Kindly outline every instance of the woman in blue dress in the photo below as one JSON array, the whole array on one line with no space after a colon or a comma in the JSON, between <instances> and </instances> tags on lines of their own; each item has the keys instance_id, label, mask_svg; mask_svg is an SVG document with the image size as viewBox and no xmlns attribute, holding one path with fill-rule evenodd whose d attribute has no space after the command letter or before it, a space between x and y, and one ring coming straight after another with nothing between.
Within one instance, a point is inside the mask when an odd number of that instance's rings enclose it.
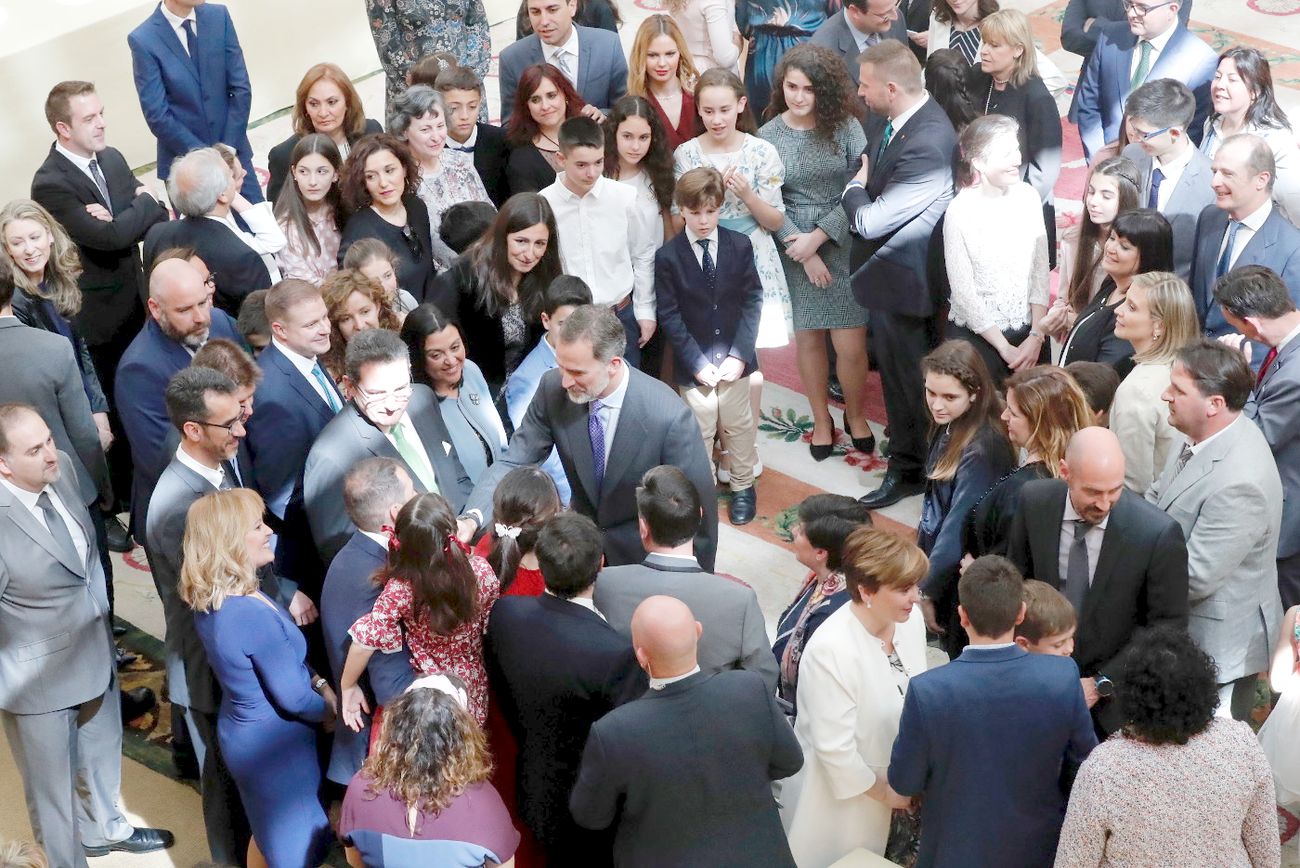
<instances>
[{"instance_id":1,"label":"woman in blue dress","mask_svg":"<svg viewBox=\"0 0 1300 868\"><path fill-rule=\"evenodd\" d=\"M269 528L263 523L264 503L256 493L246 489L216 491L197 500L188 512L179 594L194 611L195 626L223 695L217 723L218 744L239 791L252 831L247 865L283 868L321 865L333 838L318 793L321 782L316 743L318 725L333 718L336 703L325 679L311 673L305 664L306 642L289 614L259 590L258 570L273 561Z\"/></svg>"},{"instance_id":2,"label":"woman in blue dress","mask_svg":"<svg viewBox=\"0 0 1300 868\"><path fill-rule=\"evenodd\" d=\"M808 40L823 22L842 7L842 0L737 0L735 7L736 24L742 36L750 40L744 76L750 111L754 117L763 118L770 100L773 70L784 53L790 48Z\"/></svg>"}]
</instances>

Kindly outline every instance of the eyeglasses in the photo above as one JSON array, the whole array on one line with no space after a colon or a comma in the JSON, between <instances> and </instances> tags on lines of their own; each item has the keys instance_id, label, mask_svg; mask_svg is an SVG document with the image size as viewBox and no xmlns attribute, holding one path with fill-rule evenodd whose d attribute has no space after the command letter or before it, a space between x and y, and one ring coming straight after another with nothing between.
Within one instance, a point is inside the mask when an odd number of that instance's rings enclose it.
<instances>
[{"instance_id":1,"label":"eyeglasses","mask_svg":"<svg viewBox=\"0 0 1300 868\"><path fill-rule=\"evenodd\" d=\"M1123 6L1125 13L1139 19L1145 18L1150 12L1165 6L1170 5L1177 0L1166 0L1168 1L1152 5L1142 5L1130 2L1124 2Z\"/></svg>"},{"instance_id":2,"label":"eyeglasses","mask_svg":"<svg viewBox=\"0 0 1300 868\"><path fill-rule=\"evenodd\" d=\"M217 285L217 276L215 272L210 272L204 282L205 287L211 290L215 290Z\"/></svg>"},{"instance_id":3,"label":"eyeglasses","mask_svg":"<svg viewBox=\"0 0 1300 868\"><path fill-rule=\"evenodd\" d=\"M235 426L241 426L247 417L247 413L241 410L240 416L233 420L227 423L213 423L200 420L188 420L206 427L213 427L223 429L233 436Z\"/></svg>"},{"instance_id":4,"label":"eyeglasses","mask_svg":"<svg viewBox=\"0 0 1300 868\"><path fill-rule=\"evenodd\" d=\"M1136 137L1136 140L1142 142L1149 141L1173 129L1173 125L1150 132L1144 133L1130 126L1131 130Z\"/></svg>"},{"instance_id":5,"label":"eyeglasses","mask_svg":"<svg viewBox=\"0 0 1300 868\"><path fill-rule=\"evenodd\" d=\"M409 384L386 392L370 392L358 386L353 387L354 392L360 397L363 405L368 406L380 403L392 398L399 400L406 400L410 398L412 393L412 386Z\"/></svg>"}]
</instances>

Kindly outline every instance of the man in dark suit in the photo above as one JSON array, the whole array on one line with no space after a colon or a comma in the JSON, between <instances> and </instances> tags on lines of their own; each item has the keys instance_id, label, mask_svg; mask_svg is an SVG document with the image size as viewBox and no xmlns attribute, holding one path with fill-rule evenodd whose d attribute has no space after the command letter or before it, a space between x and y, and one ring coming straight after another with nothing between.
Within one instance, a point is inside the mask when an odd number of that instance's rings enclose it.
<instances>
[{"instance_id":1,"label":"man in dark suit","mask_svg":"<svg viewBox=\"0 0 1300 868\"><path fill-rule=\"evenodd\" d=\"M844 190L842 205L856 234L852 288L859 303L871 311L871 338L880 369L890 432L890 464L882 486L861 499L869 508L881 508L923 491L928 419L919 360L933 347L939 326L937 316L942 300L934 298L928 274L929 251L934 230L952 197L952 162L956 146L956 133L942 108L923 90L921 66L907 48L893 39L869 47L860 57L859 95L873 115L867 122L867 144L861 169Z\"/></svg>"},{"instance_id":2,"label":"man in dark suit","mask_svg":"<svg viewBox=\"0 0 1300 868\"><path fill-rule=\"evenodd\" d=\"M866 48L885 39L894 39L910 47L907 24L894 0L853 0L844 3L842 11L828 17L816 30L809 41L813 44L828 48L841 56L855 85L859 83L860 67L858 58Z\"/></svg>"},{"instance_id":3,"label":"man in dark suit","mask_svg":"<svg viewBox=\"0 0 1300 868\"><path fill-rule=\"evenodd\" d=\"M1073 436L1060 469L1061 478L1033 481L1024 486L1010 532L1007 555L1023 575L1031 576L1060 590L1073 604L1079 619L1073 656L1080 669L1085 697L1100 731L1110 734L1122 724L1123 686L1117 679L1126 649L1136 631L1163 623L1185 630L1188 617L1188 554L1182 530L1174 520L1124 487L1124 458L1117 437L1107 429L1089 427Z\"/></svg>"},{"instance_id":4,"label":"man in dark suit","mask_svg":"<svg viewBox=\"0 0 1300 868\"><path fill-rule=\"evenodd\" d=\"M216 282L215 306L236 317L243 298L255 290L269 288L274 280L262 255L247 244L229 223L232 204L240 193L231 171L216 149L205 148L187 154L177 159L168 182L168 196L183 219L156 225L146 233L143 250L145 269L151 269L158 253L169 248L192 247L208 266Z\"/></svg>"},{"instance_id":5,"label":"man in dark suit","mask_svg":"<svg viewBox=\"0 0 1300 868\"><path fill-rule=\"evenodd\" d=\"M141 853L170 847L174 837L165 830L132 827L120 810L122 723L107 596L91 516L80 504L80 488L70 458L56 449L49 428L30 405L0 404L0 722L20 773L32 830L52 865L87 868L87 856L101 856L113 851ZM12 814L16 796L7 797Z\"/></svg>"},{"instance_id":6,"label":"man in dark suit","mask_svg":"<svg viewBox=\"0 0 1300 868\"><path fill-rule=\"evenodd\" d=\"M622 324L607 306L588 305L575 308L560 329L555 346L558 368L544 374L521 425L516 430L507 453L488 469L475 486L467 504L485 518L490 516L492 497L498 483L514 467L541 464L555 447L572 489L571 508L593 519L603 532L608 565L639 563L645 556L638 528L635 490L646 470L666 463L679 466L695 486L704 507L704 521L695 541L695 554L706 571L713 568L717 545L716 487L695 417L671 388L628 366L623 357L627 337Z\"/></svg>"},{"instance_id":7,"label":"man in dark suit","mask_svg":"<svg viewBox=\"0 0 1300 868\"><path fill-rule=\"evenodd\" d=\"M441 93L447 117L447 148L472 155L476 170L491 201L499 208L509 196L506 168L509 152L503 128L479 121L480 108L485 97L483 82L472 69L462 66L454 66L439 72L434 88Z\"/></svg>"},{"instance_id":8,"label":"man in dark suit","mask_svg":"<svg viewBox=\"0 0 1300 868\"><path fill-rule=\"evenodd\" d=\"M472 485L457 455L432 390L421 384L412 385L409 356L404 342L395 334L382 328L360 331L348 345L345 361L346 376L352 387L353 400L324 427L308 453L304 470L303 498L312 536L322 563L327 567L357 529L347 514L343 497L344 477L355 462L370 455L400 460L413 483L416 493L440 493L458 513L465 505Z\"/></svg>"},{"instance_id":9,"label":"man in dark suit","mask_svg":"<svg viewBox=\"0 0 1300 868\"><path fill-rule=\"evenodd\" d=\"M1173 234L1174 271L1185 281L1190 279L1195 248L1197 221L1202 211L1217 199L1212 184L1213 169L1210 161L1192 142L1188 134L1195 110L1194 96L1184 84L1164 78L1149 81L1134 90L1124 105L1130 126L1137 138L1122 151L1139 169L1139 205L1160 211L1170 223Z\"/></svg>"},{"instance_id":10,"label":"man in dark suit","mask_svg":"<svg viewBox=\"0 0 1300 868\"><path fill-rule=\"evenodd\" d=\"M533 64L548 63L560 69L586 103L583 113L598 118L626 93L628 69L618 33L574 24L573 17L576 13L577 0L526 0L526 9L533 33L507 46L500 54L499 68L501 119L503 124L508 121L512 111L517 86L523 70Z\"/></svg>"},{"instance_id":11,"label":"man in dark suit","mask_svg":"<svg viewBox=\"0 0 1300 868\"><path fill-rule=\"evenodd\" d=\"M630 638L632 615L641 602L652 595L669 595L686 603L704 628L697 653L701 668L708 672L742 668L758 673L775 693L778 672L755 591L737 580L705 572L692 553L692 543L699 530L703 510L696 489L681 470L668 464L646 471L636 492L639 534L647 555L641 563L607 567L601 571L595 594L596 606L615 630Z\"/></svg>"},{"instance_id":12,"label":"man in dark suit","mask_svg":"<svg viewBox=\"0 0 1300 868\"><path fill-rule=\"evenodd\" d=\"M1218 61L1213 49L1189 31L1178 15L1180 4L1177 0L1161 3L1150 0L1136 0L1125 5L1126 21L1101 26L1096 44L1082 69L1069 118L1077 123L1086 156L1090 157L1104 145L1119 138L1125 99L1138 86L1149 80L1169 78L1182 82L1196 95L1196 113L1188 131L1193 141L1199 144L1204 123L1210 108L1210 86Z\"/></svg>"},{"instance_id":13,"label":"man in dark suit","mask_svg":"<svg viewBox=\"0 0 1300 868\"><path fill-rule=\"evenodd\" d=\"M792 776L804 764L801 748L769 688L757 674L742 670L702 673L694 653L701 628L684 602L657 595L642 602L632 619L633 642L637 660L649 676L650 689L642 698L616 708L592 726L569 805L578 825L592 829L615 828L614 862L624 868L656 868L667 865L745 865L749 868L793 868L794 864L773 797L770 782Z\"/></svg>"},{"instance_id":14,"label":"man in dark suit","mask_svg":"<svg viewBox=\"0 0 1300 868\"><path fill-rule=\"evenodd\" d=\"M909 682L888 772L889 785L902 795L921 798L921 833L917 865L1014 866L1021 868L1051 868L1075 772L1098 741L1080 684L1078 667L1068 658L1027 652L1014 643L1015 626L1024 620L1023 579L1010 562L996 555L975 560L960 577L958 616L971 642L952 663L917 675Z\"/></svg>"},{"instance_id":15,"label":"man in dark suit","mask_svg":"<svg viewBox=\"0 0 1300 868\"><path fill-rule=\"evenodd\" d=\"M1098 40L1102 28L1108 24L1125 22L1127 17L1124 7L1124 0L1069 0L1061 22L1061 42L1064 49L1087 60ZM1184 0L1179 3L1178 17L1184 26L1188 25L1193 0Z\"/></svg>"},{"instance_id":16,"label":"man in dark suit","mask_svg":"<svg viewBox=\"0 0 1300 868\"><path fill-rule=\"evenodd\" d=\"M1300 340L1300 314L1285 285L1275 272L1260 266L1244 266L1219 279L1214 292L1226 320L1245 338L1269 348L1257 371L1254 388L1243 414L1257 424L1271 448L1283 487L1282 516L1277 555L1278 583L1283 611L1300 603ZM1242 348L1249 353L1250 344Z\"/></svg>"},{"instance_id":17,"label":"man in dark suit","mask_svg":"<svg viewBox=\"0 0 1300 868\"><path fill-rule=\"evenodd\" d=\"M373 457L358 461L345 475L342 494L347 514L357 529L333 559L325 578L320 601L320 617L334 686L339 685L351 640L349 630L360 617L370 613L383 587L372 579L386 565L390 536L399 510L416 494L410 477L398 459ZM370 707L386 704L401 694L416 677L408 653L373 654L360 681ZM359 733L346 726L335 727L326 778L346 788L366 759L371 730L368 716Z\"/></svg>"},{"instance_id":18,"label":"man in dark suit","mask_svg":"<svg viewBox=\"0 0 1300 868\"><path fill-rule=\"evenodd\" d=\"M117 404L124 409L122 419L133 458L131 520L134 533L144 534L147 504L155 483L171 456L162 453L171 428L162 395L172 375L189 364L193 354L212 336L241 343L234 321L225 312L212 310L212 291L194 265L184 259L170 259L158 262L150 274L148 309L149 319L123 355L114 385Z\"/></svg>"},{"instance_id":19,"label":"man in dark suit","mask_svg":"<svg viewBox=\"0 0 1300 868\"><path fill-rule=\"evenodd\" d=\"M1277 273L1291 290L1293 301L1300 299L1300 232L1275 205L1271 196L1277 168L1271 151L1264 139L1241 133L1222 142L1212 162L1215 203L1202 211L1198 219L1190 287L1206 334L1212 337L1222 336L1233 331L1213 297L1216 281L1234 269L1249 265L1264 266ZM1267 348L1255 346L1252 361L1262 360Z\"/></svg>"},{"instance_id":20,"label":"man in dark suit","mask_svg":"<svg viewBox=\"0 0 1300 868\"><path fill-rule=\"evenodd\" d=\"M241 190L251 203L264 200L251 162L252 152L247 133L251 99L251 85L241 49L228 10L222 5L201 0L163 0L150 16L128 35L135 85L146 122L157 139L157 160L159 179L167 180L173 159L191 150L222 142L235 148L247 174Z\"/></svg>"},{"instance_id":21,"label":"man in dark suit","mask_svg":"<svg viewBox=\"0 0 1300 868\"><path fill-rule=\"evenodd\" d=\"M602 560L601 534L589 517L564 512L548 521L539 533L535 549L547 590L539 597L503 597L494 605L484 641L484 657L496 698L519 747L517 764L518 800L521 817L545 848L547 862L558 865L610 866L613 838L577 827L567 805L591 726L611 710L645 692L646 680L629 641L604 622L601 610L593 605L592 594Z\"/></svg>"}]
</instances>

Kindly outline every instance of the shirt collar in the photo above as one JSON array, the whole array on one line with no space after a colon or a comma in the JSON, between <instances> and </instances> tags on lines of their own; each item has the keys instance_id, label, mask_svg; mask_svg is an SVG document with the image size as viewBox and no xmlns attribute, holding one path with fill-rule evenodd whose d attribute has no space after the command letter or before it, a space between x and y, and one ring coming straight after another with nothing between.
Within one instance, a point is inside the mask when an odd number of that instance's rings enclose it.
<instances>
[{"instance_id":1,"label":"shirt collar","mask_svg":"<svg viewBox=\"0 0 1300 868\"><path fill-rule=\"evenodd\" d=\"M1276 348L1279 352L1293 340L1300 336L1300 325L1298 325L1293 329L1277 344Z\"/></svg>"},{"instance_id":2,"label":"shirt collar","mask_svg":"<svg viewBox=\"0 0 1300 868\"><path fill-rule=\"evenodd\" d=\"M548 589L544 589L543 593L558 600L578 605L589 610L603 620L606 620L604 614L594 605L594 599L590 596L577 596L565 599L558 596Z\"/></svg>"},{"instance_id":3,"label":"shirt collar","mask_svg":"<svg viewBox=\"0 0 1300 868\"><path fill-rule=\"evenodd\" d=\"M311 377L317 364L317 359L303 356L273 337L272 344L291 361L295 368L301 372L304 376Z\"/></svg>"},{"instance_id":4,"label":"shirt collar","mask_svg":"<svg viewBox=\"0 0 1300 868\"><path fill-rule=\"evenodd\" d=\"M579 47L578 26L575 21L571 26L570 35L566 42L558 46L553 46L543 43L546 50L544 53L548 63L554 58L555 54L562 50L567 52L574 58L575 64L579 54ZM576 66L574 70L576 74Z\"/></svg>"},{"instance_id":5,"label":"shirt collar","mask_svg":"<svg viewBox=\"0 0 1300 868\"><path fill-rule=\"evenodd\" d=\"M861 47L869 40L870 34L864 32L855 27L850 20L846 10L843 10L842 13L845 23L858 46Z\"/></svg>"},{"instance_id":6,"label":"shirt collar","mask_svg":"<svg viewBox=\"0 0 1300 868\"><path fill-rule=\"evenodd\" d=\"M976 652L984 651L997 650L1015 646L1017 644L1014 642L973 645L968 645L965 650Z\"/></svg>"},{"instance_id":7,"label":"shirt collar","mask_svg":"<svg viewBox=\"0 0 1300 868\"><path fill-rule=\"evenodd\" d=\"M1192 444L1189 440L1188 444L1190 451L1193 455L1197 454L1205 448L1211 443L1240 422L1242 414L1238 413L1236 417L1226 426L1198 443Z\"/></svg>"},{"instance_id":8,"label":"shirt collar","mask_svg":"<svg viewBox=\"0 0 1300 868\"><path fill-rule=\"evenodd\" d=\"M916 104L890 121L895 135L929 99L928 92L923 91L922 97L918 100Z\"/></svg>"},{"instance_id":9,"label":"shirt collar","mask_svg":"<svg viewBox=\"0 0 1300 868\"><path fill-rule=\"evenodd\" d=\"M1166 177L1172 173L1181 173L1191 161L1193 154L1196 150L1195 145L1189 142L1180 155L1167 162L1154 161Z\"/></svg>"},{"instance_id":10,"label":"shirt collar","mask_svg":"<svg viewBox=\"0 0 1300 868\"><path fill-rule=\"evenodd\" d=\"M89 174L89 165L92 160L96 158L93 154L91 157L84 157L74 153L65 147L60 143L56 142L55 146L56 150L71 162L84 173Z\"/></svg>"},{"instance_id":11,"label":"shirt collar","mask_svg":"<svg viewBox=\"0 0 1300 868\"><path fill-rule=\"evenodd\" d=\"M599 399L604 408L619 410L623 404L630 378L630 372L628 369L628 363L624 359L623 366L624 367L622 381L616 389L606 397Z\"/></svg>"},{"instance_id":12,"label":"shirt collar","mask_svg":"<svg viewBox=\"0 0 1300 868\"><path fill-rule=\"evenodd\" d=\"M711 242L710 247L711 251L716 255L718 249L719 237L720 233L716 225L714 229L708 236L699 236L688 227L686 229L687 237L691 245L692 249L695 249L698 242L706 239Z\"/></svg>"},{"instance_id":13,"label":"shirt collar","mask_svg":"<svg viewBox=\"0 0 1300 868\"><path fill-rule=\"evenodd\" d=\"M1178 27L1178 22L1176 18L1174 22L1164 33L1157 36L1149 37L1145 40L1151 44L1153 49L1156 54L1162 53ZM1134 49L1140 52L1140 40L1138 46Z\"/></svg>"},{"instance_id":14,"label":"shirt collar","mask_svg":"<svg viewBox=\"0 0 1300 868\"><path fill-rule=\"evenodd\" d=\"M1067 491L1065 501L1065 509L1063 517L1063 521L1079 521L1083 520L1075 509ZM1105 530L1107 526L1110 515L1109 511L1107 514L1095 527Z\"/></svg>"},{"instance_id":15,"label":"shirt collar","mask_svg":"<svg viewBox=\"0 0 1300 868\"><path fill-rule=\"evenodd\" d=\"M449 147L460 149L464 151L473 151L476 145L479 125L475 124L465 142L460 143L449 137L447 143Z\"/></svg>"},{"instance_id":16,"label":"shirt collar","mask_svg":"<svg viewBox=\"0 0 1300 868\"><path fill-rule=\"evenodd\" d=\"M580 196L572 191L564 182L564 173L560 172L557 176L554 186L566 201L579 201L584 198L600 201L602 191L607 189L608 184L613 184L617 182L602 176L597 181L586 195Z\"/></svg>"},{"instance_id":17,"label":"shirt collar","mask_svg":"<svg viewBox=\"0 0 1300 868\"><path fill-rule=\"evenodd\" d=\"M374 532L358 529L360 533L377 544L386 552L389 548L390 538L388 534L380 532Z\"/></svg>"},{"instance_id":18,"label":"shirt collar","mask_svg":"<svg viewBox=\"0 0 1300 868\"><path fill-rule=\"evenodd\" d=\"M181 29L183 22L187 20L194 22L194 26L197 27L196 13L192 8L188 15L183 18L176 15L168 9L165 3L160 3L159 7L162 13L172 27L177 30Z\"/></svg>"},{"instance_id":19,"label":"shirt collar","mask_svg":"<svg viewBox=\"0 0 1300 868\"><path fill-rule=\"evenodd\" d=\"M52 499L55 495L51 486L47 485L40 492L32 492L17 486L6 479L0 478L0 481L11 494L30 511L34 513L38 508L37 502L41 493L50 492Z\"/></svg>"},{"instance_id":20,"label":"shirt collar","mask_svg":"<svg viewBox=\"0 0 1300 868\"><path fill-rule=\"evenodd\" d=\"M649 689L658 691L673 683L684 680L700 672L700 668L697 664L692 670L680 675L667 678L649 678Z\"/></svg>"},{"instance_id":21,"label":"shirt collar","mask_svg":"<svg viewBox=\"0 0 1300 868\"><path fill-rule=\"evenodd\" d=\"M1269 198L1256 210L1239 221L1243 225L1254 232L1258 232L1271 213L1273 206L1271 197Z\"/></svg>"},{"instance_id":22,"label":"shirt collar","mask_svg":"<svg viewBox=\"0 0 1300 868\"><path fill-rule=\"evenodd\" d=\"M224 467L220 466L215 470L201 463L186 452L182 446L177 446L176 457L180 463L198 474L211 484L215 488L220 489L225 477Z\"/></svg>"}]
</instances>

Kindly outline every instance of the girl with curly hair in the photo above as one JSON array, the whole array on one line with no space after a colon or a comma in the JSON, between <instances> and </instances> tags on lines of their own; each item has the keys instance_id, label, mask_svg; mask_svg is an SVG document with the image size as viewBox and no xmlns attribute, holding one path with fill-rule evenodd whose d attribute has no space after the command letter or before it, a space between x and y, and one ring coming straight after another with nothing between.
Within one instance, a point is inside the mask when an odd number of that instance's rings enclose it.
<instances>
[{"instance_id":1,"label":"girl with curly hair","mask_svg":"<svg viewBox=\"0 0 1300 868\"><path fill-rule=\"evenodd\" d=\"M320 287L331 325L330 349L319 360L337 382L341 382L344 374L344 355L347 345L355 334L366 329L383 328L396 332L400 329L405 315L394 307L392 298L381 284L355 269L345 268L332 272Z\"/></svg>"},{"instance_id":2,"label":"girl with curly hair","mask_svg":"<svg viewBox=\"0 0 1300 868\"><path fill-rule=\"evenodd\" d=\"M627 93L646 98L659 118L668 139L668 149L670 153L681 144L699 133L699 123L691 90L698 75L697 70L683 35L673 18L664 14L655 14L643 21L636 34L630 54Z\"/></svg>"},{"instance_id":3,"label":"girl with curly hair","mask_svg":"<svg viewBox=\"0 0 1300 868\"><path fill-rule=\"evenodd\" d=\"M866 312L853 298L850 283L848 219L839 204L840 194L859 166L866 139L855 113L854 88L838 55L823 46L803 44L790 49L776 67L770 112L772 117L758 133L775 148L786 170L783 184L784 222L776 234L784 249L781 262L790 294L800 377L815 419L810 446L812 457L819 462L831 456L838 438L829 407L827 337L836 349L836 370L845 394L844 426L856 450L873 452L875 442L865 414Z\"/></svg>"},{"instance_id":4,"label":"girl with curly hair","mask_svg":"<svg viewBox=\"0 0 1300 868\"><path fill-rule=\"evenodd\" d=\"M674 182L672 152L675 146L671 136L647 98L642 96L624 96L612 107L604 128L612 132L605 136L605 175L636 188L638 195L636 202L637 213L648 226L658 226L652 233L659 239L656 248L671 234L670 214Z\"/></svg>"}]
</instances>

